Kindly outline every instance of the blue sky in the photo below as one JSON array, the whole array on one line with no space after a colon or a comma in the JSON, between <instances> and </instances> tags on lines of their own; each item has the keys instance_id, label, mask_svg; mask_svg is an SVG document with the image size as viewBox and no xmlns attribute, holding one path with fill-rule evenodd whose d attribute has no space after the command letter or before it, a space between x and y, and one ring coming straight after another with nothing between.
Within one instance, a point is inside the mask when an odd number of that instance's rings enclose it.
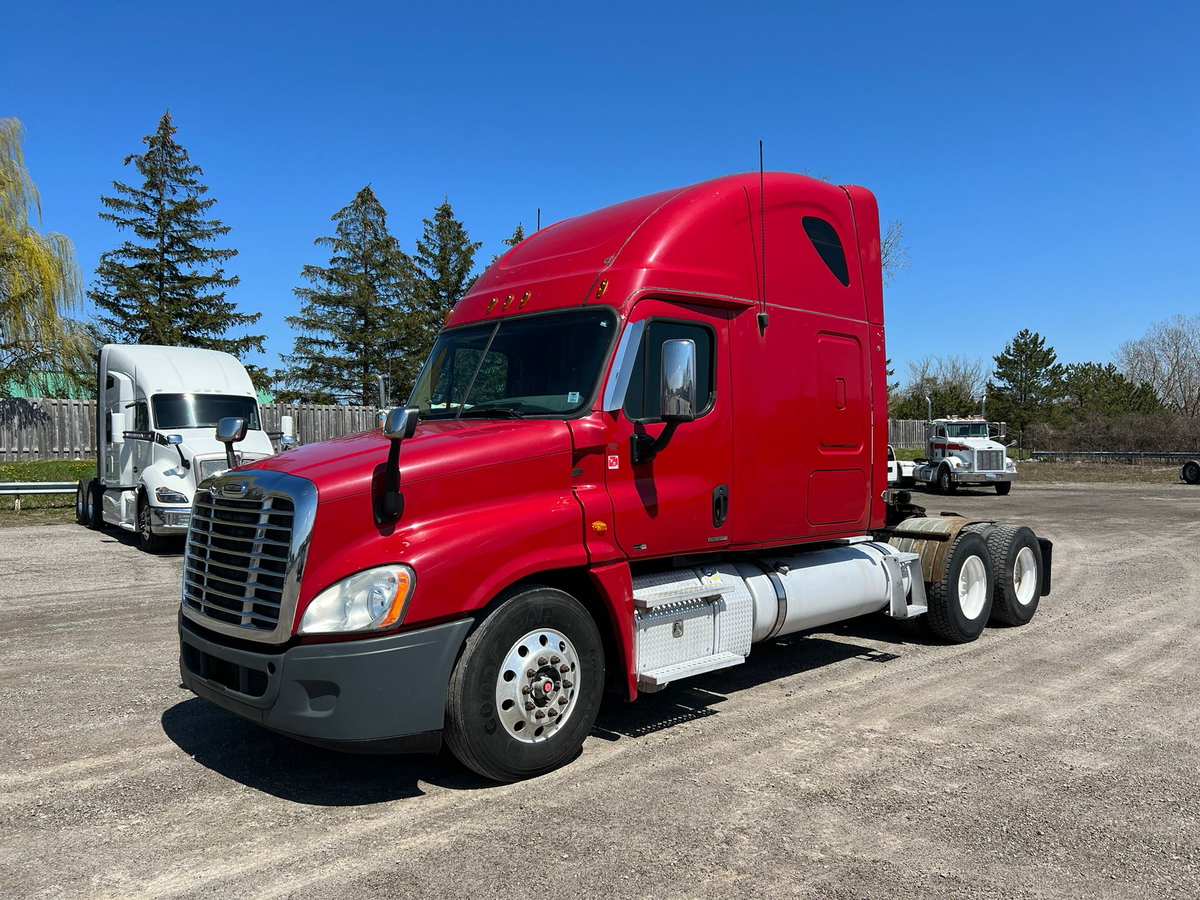
<instances>
[{"instance_id":1,"label":"blue sky","mask_svg":"<svg viewBox=\"0 0 1200 900\"><path fill-rule=\"evenodd\" d=\"M26 159L42 194L44 226L72 237L88 279L101 253L121 240L114 228L96 217L111 180L132 177L121 165L168 106L240 254L228 268L242 278L232 295L245 310L262 310L271 367L293 339L282 317L294 313L301 265L327 261L312 239L330 232L330 216L368 182L385 205L393 232L410 251L423 219L446 194L489 260L519 220L531 227L539 206L545 223L648 192L757 166L757 140L764 139L768 168L810 172L875 190L885 219L903 220L914 264L886 292L889 350L899 365L929 353L991 358L1023 326L1043 333L1064 361L1109 360L1120 343L1175 313L1199 313L1200 93L1195 37L1200 31L1200 3L636 3L278 4L21 4L7 7L0 116L17 116L27 127Z\"/></svg>"}]
</instances>

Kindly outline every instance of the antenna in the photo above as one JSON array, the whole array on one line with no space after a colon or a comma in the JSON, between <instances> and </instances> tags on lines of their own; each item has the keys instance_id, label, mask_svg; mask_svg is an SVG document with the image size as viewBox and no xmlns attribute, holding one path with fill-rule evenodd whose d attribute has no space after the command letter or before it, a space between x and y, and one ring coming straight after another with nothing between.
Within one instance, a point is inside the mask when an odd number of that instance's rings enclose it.
<instances>
[{"instance_id":1,"label":"antenna","mask_svg":"<svg viewBox=\"0 0 1200 900\"><path fill-rule=\"evenodd\" d=\"M767 312L766 283L766 254L765 231L765 198L763 152L763 141L759 139L760 183L760 244L762 260L761 265L761 283L760 300L761 308L757 318L761 335L765 333L770 318Z\"/></svg>"},{"instance_id":2,"label":"antenna","mask_svg":"<svg viewBox=\"0 0 1200 900\"><path fill-rule=\"evenodd\" d=\"M541 211L540 206L537 210L537 226L536 230L540 232L540 225Z\"/></svg>"}]
</instances>

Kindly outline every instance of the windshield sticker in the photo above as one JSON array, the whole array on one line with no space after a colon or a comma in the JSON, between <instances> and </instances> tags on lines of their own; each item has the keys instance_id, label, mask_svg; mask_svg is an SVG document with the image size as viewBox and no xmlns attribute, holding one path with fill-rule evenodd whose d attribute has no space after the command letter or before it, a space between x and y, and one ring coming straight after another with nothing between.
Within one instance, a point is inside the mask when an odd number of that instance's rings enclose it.
<instances>
[{"instance_id":1,"label":"windshield sticker","mask_svg":"<svg viewBox=\"0 0 1200 900\"><path fill-rule=\"evenodd\" d=\"M568 404L576 404L580 402L581 397L580 392L568 392L567 399Z\"/></svg>"}]
</instances>

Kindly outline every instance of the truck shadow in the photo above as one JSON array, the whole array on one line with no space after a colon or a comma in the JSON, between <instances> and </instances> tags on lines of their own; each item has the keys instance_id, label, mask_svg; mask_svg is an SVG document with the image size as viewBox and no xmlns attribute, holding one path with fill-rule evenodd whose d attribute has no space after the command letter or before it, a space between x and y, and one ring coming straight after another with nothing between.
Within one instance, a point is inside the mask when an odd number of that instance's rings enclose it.
<instances>
[{"instance_id":1,"label":"truck shadow","mask_svg":"<svg viewBox=\"0 0 1200 900\"><path fill-rule=\"evenodd\" d=\"M423 795L422 782L456 790L486 789L497 785L470 772L444 751L438 756L354 755L317 748L270 731L202 699L190 696L164 711L160 722L167 737L197 762L227 779L286 800L316 806L353 806L389 802ZM852 659L882 665L899 655L852 641L821 636L836 633L896 644L926 642L918 635L872 615L814 633L790 636L757 645L745 664L673 684L656 694L642 694L635 703L606 698L590 738L611 741L640 737L719 713L720 704L741 691L760 689L768 683ZM780 684L780 692L795 688Z\"/></svg>"}]
</instances>

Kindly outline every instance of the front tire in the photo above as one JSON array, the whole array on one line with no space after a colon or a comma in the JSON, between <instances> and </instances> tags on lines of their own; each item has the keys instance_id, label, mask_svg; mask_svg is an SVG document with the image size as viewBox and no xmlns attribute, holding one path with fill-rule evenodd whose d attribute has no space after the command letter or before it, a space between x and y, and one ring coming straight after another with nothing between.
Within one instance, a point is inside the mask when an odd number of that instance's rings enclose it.
<instances>
[{"instance_id":1,"label":"front tire","mask_svg":"<svg viewBox=\"0 0 1200 900\"><path fill-rule=\"evenodd\" d=\"M1181 468L1181 476L1184 482L1195 485L1200 483L1200 461L1194 460L1188 460Z\"/></svg>"},{"instance_id":2,"label":"front tire","mask_svg":"<svg viewBox=\"0 0 1200 900\"><path fill-rule=\"evenodd\" d=\"M463 764L484 777L501 782L511 782L547 773L574 759L596 719L604 689L604 651L597 624L581 603L565 592L547 587L530 587L509 598L468 638L448 684L445 735L448 747Z\"/></svg>"},{"instance_id":3,"label":"front tire","mask_svg":"<svg viewBox=\"0 0 1200 900\"><path fill-rule=\"evenodd\" d=\"M955 492L957 485L953 478L950 468L947 466L942 466L939 470L937 477L937 486L940 492L950 494Z\"/></svg>"},{"instance_id":4,"label":"front tire","mask_svg":"<svg viewBox=\"0 0 1200 900\"><path fill-rule=\"evenodd\" d=\"M987 623L993 606L994 582L992 561L986 541L979 533L963 530L952 546L944 575L940 581L927 585L928 621L933 633L944 640L954 643L968 643L979 637Z\"/></svg>"},{"instance_id":5,"label":"front tire","mask_svg":"<svg viewBox=\"0 0 1200 900\"><path fill-rule=\"evenodd\" d=\"M152 529L152 522L150 505L145 495L141 493L138 502L137 520L139 543L142 550L151 553L158 553L163 549L167 541L166 536L155 534Z\"/></svg>"},{"instance_id":6,"label":"front tire","mask_svg":"<svg viewBox=\"0 0 1200 900\"><path fill-rule=\"evenodd\" d=\"M1008 495L1011 490L1012 482L996 482L995 487L996 493L1001 496Z\"/></svg>"}]
</instances>

